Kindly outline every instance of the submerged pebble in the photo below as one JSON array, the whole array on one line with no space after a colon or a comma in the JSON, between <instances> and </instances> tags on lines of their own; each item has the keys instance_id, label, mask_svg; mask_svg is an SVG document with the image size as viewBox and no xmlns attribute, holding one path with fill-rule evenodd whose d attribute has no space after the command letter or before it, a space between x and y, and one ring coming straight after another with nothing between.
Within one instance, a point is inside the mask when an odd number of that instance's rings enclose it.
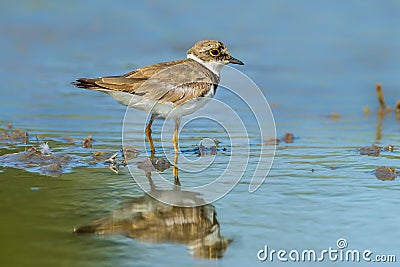
<instances>
[{"instance_id":1,"label":"submerged pebble","mask_svg":"<svg viewBox=\"0 0 400 267\"><path fill-rule=\"evenodd\" d=\"M124 160L127 161L132 159L137 158L137 157L140 153L140 151L132 147L126 146L128 147L123 147L122 151L123 153Z\"/></svg>"},{"instance_id":2,"label":"submerged pebble","mask_svg":"<svg viewBox=\"0 0 400 267\"><path fill-rule=\"evenodd\" d=\"M47 153L44 153L39 149L35 147L30 147L27 151L16 153L11 154L7 154L0 156L0 166L6 167L10 167L20 169L24 169L29 171L38 172L42 174L47 176L56 177L60 176L63 172L63 166L67 165L71 160L72 157L67 154L63 153L51 153L48 151L44 151Z\"/></svg>"},{"instance_id":3,"label":"submerged pebble","mask_svg":"<svg viewBox=\"0 0 400 267\"><path fill-rule=\"evenodd\" d=\"M285 133L284 137L283 135L282 138L279 140L282 142L289 143L293 143L294 134L292 133L287 133L289 132Z\"/></svg>"},{"instance_id":4,"label":"submerged pebble","mask_svg":"<svg viewBox=\"0 0 400 267\"><path fill-rule=\"evenodd\" d=\"M82 142L82 147L85 148L92 148L93 140L92 136L87 136L89 137L84 138Z\"/></svg>"},{"instance_id":5,"label":"submerged pebble","mask_svg":"<svg viewBox=\"0 0 400 267\"><path fill-rule=\"evenodd\" d=\"M381 152L394 152L394 146L390 144L389 145L385 147L381 147L376 145L361 147L360 146L359 151L360 155L376 156L376 157L380 155Z\"/></svg>"},{"instance_id":6,"label":"submerged pebble","mask_svg":"<svg viewBox=\"0 0 400 267\"><path fill-rule=\"evenodd\" d=\"M293 143L294 138L295 138L293 133L287 132L280 138L271 137L267 137L266 140L266 144L269 145L277 145L282 142L287 143Z\"/></svg>"},{"instance_id":7,"label":"submerged pebble","mask_svg":"<svg viewBox=\"0 0 400 267\"><path fill-rule=\"evenodd\" d=\"M29 141L29 136L28 132L21 131L20 129L17 129L13 131L9 131L2 130L0 132L0 143L23 144L27 144ZM12 126L9 123L8 127L8 129L10 130Z\"/></svg>"},{"instance_id":8,"label":"submerged pebble","mask_svg":"<svg viewBox=\"0 0 400 267\"><path fill-rule=\"evenodd\" d=\"M340 114L336 112L332 112L330 115L330 118L333 120L338 120L340 118Z\"/></svg>"},{"instance_id":9,"label":"submerged pebble","mask_svg":"<svg viewBox=\"0 0 400 267\"><path fill-rule=\"evenodd\" d=\"M396 178L399 174L399 172L395 170L396 169L389 167L381 166L376 169L375 174L376 178L383 181L390 180L395 180Z\"/></svg>"},{"instance_id":10,"label":"submerged pebble","mask_svg":"<svg viewBox=\"0 0 400 267\"><path fill-rule=\"evenodd\" d=\"M198 148L198 154L199 156L216 155L217 153L217 145L212 145L214 146L208 147L204 146L201 142Z\"/></svg>"},{"instance_id":11,"label":"submerged pebble","mask_svg":"<svg viewBox=\"0 0 400 267\"><path fill-rule=\"evenodd\" d=\"M388 145L387 148L386 146L384 150L388 152L394 152L394 146L392 145Z\"/></svg>"},{"instance_id":12,"label":"submerged pebble","mask_svg":"<svg viewBox=\"0 0 400 267\"><path fill-rule=\"evenodd\" d=\"M381 147L374 145L370 146L362 147L359 149L360 155L376 156L379 156L381 151Z\"/></svg>"}]
</instances>

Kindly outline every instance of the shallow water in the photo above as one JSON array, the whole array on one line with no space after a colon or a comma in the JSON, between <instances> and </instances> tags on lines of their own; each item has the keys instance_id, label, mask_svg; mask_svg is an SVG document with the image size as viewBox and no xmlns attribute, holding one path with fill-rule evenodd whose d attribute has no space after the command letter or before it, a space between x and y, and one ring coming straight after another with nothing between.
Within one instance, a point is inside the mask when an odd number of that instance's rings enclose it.
<instances>
[{"instance_id":1,"label":"shallow water","mask_svg":"<svg viewBox=\"0 0 400 267\"><path fill-rule=\"evenodd\" d=\"M332 3L310 1L306 4L295 1L274 1L263 4L235 2L228 4L205 1L198 3L150 2L139 6L127 1L116 4L98 1L95 6L81 2L20 1L20 3L0 3L1 62L0 67L1 87L0 124L4 129L11 120L14 129L27 130L31 136L31 145L36 145L35 134L41 142L48 142L53 152L73 154L79 163L68 166L67 172L56 178L2 165L0 175L0 230L0 257L4 266L212 266L231 266L279 264L278 260L259 262L256 253L266 245L271 249L297 250L336 248L338 238L346 238L349 249L372 250L374 254L395 254L399 262L399 182L377 180L374 171L378 166L390 166L399 170L400 121L392 113L380 119L376 114L378 107L374 83L382 82L387 104L392 106L400 96L400 63L398 25L400 4L396 1L336 1ZM143 192L131 177L127 168L121 167L118 176L107 168L107 164L90 165L93 151L116 152L121 148L122 124L126 109L105 94L73 88L69 83L77 77L86 77L121 74L143 65L180 58L196 40L213 38L223 40L234 56L244 61L246 66L234 66L250 77L260 88L271 105L279 138L287 132L294 133L294 143L277 145L274 162L267 179L256 193L248 193L250 178L246 175L230 193L213 203L222 236L233 240L220 260L200 260L190 255L183 243L149 243L129 238L122 234L80 236L73 234L73 229L90 223L117 209L126 199L143 197ZM227 151L218 151L215 165L202 173L182 173L181 184L189 186L217 176L231 156L227 138L218 126L199 122L183 129L180 139L186 158L197 159L195 148L204 137L218 138ZM381 152L380 157L360 156L357 148L374 144L382 146L394 145L394 152ZM141 145L146 114L137 111L135 141ZM25 145L1 144L1 155L25 150ZM94 137L93 149L81 149L81 140L90 135ZM157 121L154 128L156 145L160 145L160 132L162 121ZM250 146L257 146L257 135L251 132ZM241 103L233 99L228 103L240 110ZM215 99L225 99L226 93L220 89ZM363 107L370 106L371 115L364 115ZM255 165L258 157L250 157L250 167ZM334 111L340 115L336 120L330 116ZM326 260L325 265L342 264ZM301 262L292 265L305 266L309 264ZM165 174L173 179L169 168ZM65 137L74 138L72 142L65 141ZM206 20L203 13L211 14Z\"/></svg>"}]
</instances>

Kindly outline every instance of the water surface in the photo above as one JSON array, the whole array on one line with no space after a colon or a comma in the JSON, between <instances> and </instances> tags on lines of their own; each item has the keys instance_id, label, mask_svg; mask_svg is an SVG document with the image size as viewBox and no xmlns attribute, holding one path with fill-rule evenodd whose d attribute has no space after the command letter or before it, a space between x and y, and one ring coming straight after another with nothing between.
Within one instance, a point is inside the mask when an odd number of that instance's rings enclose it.
<instances>
[{"instance_id":1,"label":"water surface","mask_svg":"<svg viewBox=\"0 0 400 267\"><path fill-rule=\"evenodd\" d=\"M258 262L257 251L267 245L272 249L313 249L320 250L335 247L338 238L346 238L350 249L370 249L376 254L396 254L399 261L399 181L379 181L373 171L379 166L389 166L399 169L399 122L392 113L381 119L375 114L378 108L374 84L382 81L387 104L392 106L400 96L400 63L398 25L400 4L396 1L337 1L330 3L315 1L271 1L264 3L245 3L235 1L228 4L206 1L200 3L154 2L134 4L129 1L87 3L76 1L55 2L47 1L21 1L17 3L0 3L1 60L0 69L1 86L0 125L5 129L8 122L38 138L40 142L47 141L54 152L68 152L86 161L58 177L50 177L10 167L0 168L1 256L3 265L15 266L215 266L267 265L271 262ZM189 255L186 245L166 242L149 243L129 238L122 234L78 236L72 233L74 228L85 225L114 211L126 200L143 196L141 189L135 184L126 168L121 168L118 175L109 170L105 164L87 166L94 151L117 152L121 147L122 123L126 108L105 94L73 88L69 83L77 77L85 77L121 74L144 65L183 57L186 50L200 39L219 39L225 42L234 56L247 64L240 69L258 85L272 106L278 138L288 132L294 133L294 143L279 143L269 176L259 190L252 194L248 193L249 178L245 177L230 193L213 204L222 236L232 240L221 260L200 260ZM193 149L203 137L221 136L221 129L207 126L196 130L184 129L180 144L188 150ZM395 152L382 152L379 157L360 156L357 149L374 143L382 146L395 145ZM217 174L220 169L216 166L205 173L182 175L181 182L202 181ZM1 144L1 154L24 151L25 145ZM143 121L147 115L138 112L137 142L143 140ZM81 140L91 134L95 140L92 149L80 148ZM222 165L230 157L229 152L219 151L216 158ZM371 115L363 114L363 106L370 106ZM162 124L157 121L154 131L156 135ZM337 119L330 118L333 111L341 116ZM308 266L308 263L292 263L297 266ZM215 99L225 97L220 90ZM231 105L238 107L240 103L232 100ZM65 137L74 138L72 143L65 141ZM324 261L326 265L341 264Z\"/></svg>"}]
</instances>

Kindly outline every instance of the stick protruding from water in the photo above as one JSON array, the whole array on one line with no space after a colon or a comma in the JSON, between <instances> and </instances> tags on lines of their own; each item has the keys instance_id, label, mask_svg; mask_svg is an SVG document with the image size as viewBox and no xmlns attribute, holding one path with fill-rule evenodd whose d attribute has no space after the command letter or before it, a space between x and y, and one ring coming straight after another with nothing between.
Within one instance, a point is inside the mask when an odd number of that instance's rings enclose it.
<instances>
[{"instance_id":1,"label":"stick protruding from water","mask_svg":"<svg viewBox=\"0 0 400 267\"><path fill-rule=\"evenodd\" d=\"M386 105L384 99L383 93L382 90L382 85L381 83L377 83L376 85L376 89L378 97L378 99L380 107L381 110L384 111L386 110Z\"/></svg>"},{"instance_id":2,"label":"stick protruding from water","mask_svg":"<svg viewBox=\"0 0 400 267\"><path fill-rule=\"evenodd\" d=\"M400 98L396 103L395 112L397 121L398 120L400 120Z\"/></svg>"},{"instance_id":3,"label":"stick protruding from water","mask_svg":"<svg viewBox=\"0 0 400 267\"><path fill-rule=\"evenodd\" d=\"M379 106L378 114L381 116L383 116L387 114L391 113L392 109L391 107L386 105L385 102L382 88L382 84L381 83L377 83L376 86L376 90L380 107Z\"/></svg>"}]
</instances>

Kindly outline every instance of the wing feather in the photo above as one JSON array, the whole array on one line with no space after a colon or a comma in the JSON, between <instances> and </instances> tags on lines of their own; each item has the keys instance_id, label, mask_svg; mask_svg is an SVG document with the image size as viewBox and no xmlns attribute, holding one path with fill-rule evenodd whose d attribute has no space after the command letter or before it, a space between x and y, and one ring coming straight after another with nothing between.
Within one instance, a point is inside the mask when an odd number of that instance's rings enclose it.
<instances>
[{"instance_id":1,"label":"wing feather","mask_svg":"<svg viewBox=\"0 0 400 267\"><path fill-rule=\"evenodd\" d=\"M213 86L215 91L220 78L208 69L199 63L191 59L184 59L156 64L141 68L120 76L110 76L98 78L78 78L73 84L77 87L102 91L108 93L115 91L119 91L141 96L163 103L171 102L176 106L180 105L190 99L205 96Z\"/></svg>"}]
</instances>

